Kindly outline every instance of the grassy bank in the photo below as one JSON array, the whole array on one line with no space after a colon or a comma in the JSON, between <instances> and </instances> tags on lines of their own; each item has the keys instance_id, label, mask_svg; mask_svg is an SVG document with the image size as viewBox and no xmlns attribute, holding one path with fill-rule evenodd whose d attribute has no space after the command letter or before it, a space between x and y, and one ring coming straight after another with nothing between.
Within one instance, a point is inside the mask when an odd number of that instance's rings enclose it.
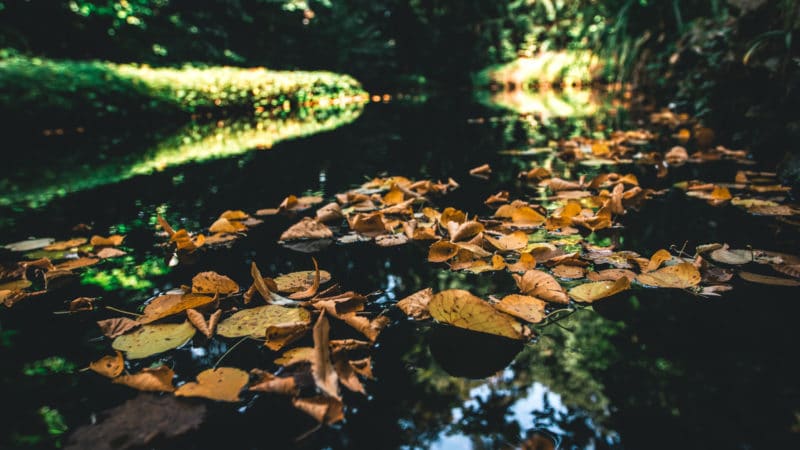
<instances>
[{"instance_id":1,"label":"grassy bank","mask_svg":"<svg viewBox=\"0 0 800 450\"><path fill-rule=\"evenodd\" d=\"M358 81L348 76L325 72L291 72L273 71L263 68L205 67L156 68L129 64L115 64L97 61L68 61L26 57L5 52L0 60L0 113L11 120L4 124L11 129L80 129L112 123L147 122L150 127L161 124L168 118L213 118L243 114L262 116L299 107L321 106L366 101L366 95Z\"/></svg>"}]
</instances>

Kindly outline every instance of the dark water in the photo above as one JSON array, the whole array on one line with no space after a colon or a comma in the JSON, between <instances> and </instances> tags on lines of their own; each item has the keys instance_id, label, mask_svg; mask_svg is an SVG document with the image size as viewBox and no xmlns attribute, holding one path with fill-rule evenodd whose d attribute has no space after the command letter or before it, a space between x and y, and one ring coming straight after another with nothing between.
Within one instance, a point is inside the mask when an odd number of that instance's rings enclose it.
<instances>
[{"instance_id":1,"label":"dark water","mask_svg":"<svg viewBox=\"0 0 800 450\"><path fill-rule=\"evenodd\" d=\"M544 435L565 449L800 449L800 373L796 347L800 334L796 324L800 311L796 290L735 282L733 291L708 300L677 290L631 290L629 295L601 302L542 330L538 340L525 346L447 328L413 323L391 309L392 324L384 330L372 355L376 380L365 383L369 396L346 395L346 422L292 442L315 424L280 397L261 396L240 405L208 403L209 416L200 430L174 440L154 444L154 448L515 448ZM273 216L229 248L199 253L193 263L167 268L165 251L152 245L156 211L190 230L209 225L224 209L253 210L275 206L288 194L317 193L327 197L381 174L460 181L461 188L437 202L474 213L488 214L482 200L503 188L521 197L535 193L515 180L517 172L548 156L520 157L501 155L498 151L538 145L602 123L620 127L628 116L604 112L588 119L555 120L540 126L468 101L434 97L424 104L369 104L357 119L332 131L280 143L266 151L248 151L220 159L176 165L148 175L121 177L51 199L36 210L17 205L2 207L2 241L11 242L31 236L71 237L75 224L91 224L95 233L122 232L131 257L91 269L80 282L0 313L3 419L0 423L0 444L5 448L56 445L68 436L45 426L46 411L57 411L69 431L89 423L93 415L137 396L136 392L79 369L109 351L93 321L118 315L105 310L73 315L52 315L77 295L102 296L102 303L133 311L152 294L187 283L197 271L215 270L247 284L251 260L269 275L310 268L309 256L279 247L275 239L294 220ZM672 191L622 218L627 228L600 234L620 241L620 247L648 255L659 248L715 242L788 252L797 251L798 234L771 219L750 216L732 207L718 209ZM382 291L373 308L379 311L420 288L465 288L483 296L513 291L513 281L507 273L459 274L425 262L425 244L383 249L367 244L328 247L315 256L344 288L362 292ZM207 348L181 348L167 361L184 380L210 365L235 341L217 338ZM731 180L738 167L724 164L681 168L662 181L641 168L616 169L636 172L644 186L661 188L683 179ZM84 137L37 142L39 156L62 146L89 169L75 176L90 177L96 138ZM224 366L268 368L275 355L255 344L241 346L224 359ZM127 140L106 145L105 165L115 165L114 148L159 140L131 131ZM59 172L58 162L34 158L16 161L20 172L33 174L37 165ZM489 161L495 173L488 182L467 176L468 169Z\"/></svg>"}]
</instances>

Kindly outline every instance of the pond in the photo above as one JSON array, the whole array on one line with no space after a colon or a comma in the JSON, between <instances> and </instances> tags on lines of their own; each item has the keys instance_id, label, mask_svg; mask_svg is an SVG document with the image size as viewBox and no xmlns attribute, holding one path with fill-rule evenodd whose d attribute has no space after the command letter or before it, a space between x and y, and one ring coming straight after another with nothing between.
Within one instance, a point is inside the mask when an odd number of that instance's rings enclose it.
<instances>
[{"instance_id":1,"label":"pond","mask_svg":"<svg viewBox=\"0 0 800 450\"><path fill-rule=\"evenodd\" d=\"M100 412L145 395L81 368L112 351L94 321L121 316L105 306L134 312L155 295L188 284L197 272L217 271L248 287L252 261L269 276L312 268L311 255L278 244L278 236L299 218L273 215L228 246L204 249L176 262L157 234L157 214L177 228L200 231L227 210L254 211L278 206L287 195L323 196L326 201L375 177L396 175L418 180L456 180L460 186L434 202L486 217L492 213L482 202L497 191L509 191L513 198L536 199L541 193L517 177L535 164L557 168L573 178L605 171L634 172L642 186L666 191L623 215L620 226L592 233L592 243L634 251L647 258L659 249L693 249L699 244L728 243L731 247L797 253L800 234L795 225L729 205L715 206L672 187L675 182L697 179L718 183L732 181L739 170L759 170L759 166L723 161L684 165L659 178L651 167L638 165L604 168L561 163L551 151L534 151L576 134L589 135L602 129L635 129L648 118L600 95L579 93L562 98L550 93L532 99L505 95L486 99L432 96L424 101L381 101L347 109L333 116L269 121L263 125L230 121L178 129L169 137L137 129L43 137L14 146L25 150L12 161L16 174L5 177L0 235L4 244L38 236L64 240L76 236L123 234L126 255L87 268L74 280L43 296L22 301L0 314L0 357L3 361L2 398L7 412L0 426L1 446L10 448L68 446L70 432L108 418ZM735 276L721 296L702 297L683 289L633 289L563 315L562 319L537 328L534 341L523 343L426 321L410 321L393 304L420 289L465 289L483 298L517 291L512 276L504 271L465 274L427 261L429 241L384 248L368 242L332 244L312 254L344 290L373 294L367 308L391 318L370 352L374 379L363 381L367 395L344 391L345 421L320 428L282 396L248 394L238 403L189 400L206 411L198 428L174 437L156 439L148 448L428 448L755 449L800 448L800 394L796 344L799 338L797 288L751 283ZM259 343L215 336L211 341L198 338L176 350L129 364L132 372L162 361L187 382L222 358L221 366L272 370L276 354ZM65 314L66 302L77 297L99 297L94 311ZM469 176L469 170L487 162L492 168L489 178ZM162 414L155 403L137 414ZM95 448L120 447L126 442L97 443ZM313 345L307 335L300 345Z\"/></svg>"}]
</instances>

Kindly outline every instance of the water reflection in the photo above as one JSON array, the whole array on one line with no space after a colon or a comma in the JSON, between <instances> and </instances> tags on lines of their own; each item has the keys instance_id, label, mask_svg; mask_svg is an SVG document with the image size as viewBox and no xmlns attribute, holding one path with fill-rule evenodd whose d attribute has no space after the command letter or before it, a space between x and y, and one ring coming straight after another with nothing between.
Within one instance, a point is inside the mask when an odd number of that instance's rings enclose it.
<instances>
[{"instance_id":1,"label":"water reflection","mask_svg":"<svg viewBox=\"0 0 800 450\"><path fill-rule=\"evenodd\" d=\"M338 128L355 120L363 112L363 103L349 103L318 109L306 108L262 119L234 119L207 124L193 123L147 147L133 147L120 154L118 148L110 154L99 153L92 142L67 150L59 148L59 153L69 155L64 158L51 158L45 167L40 166L41 161L34 158L21 163L13 178L0 180L3 193L0 199L0 206L12 206L23 205L33 208L45 205L54 198L104 185L116 183L138 175L145 175L171 167L240 155L256 149L268 149L279 142L304 137ZM123 143L116 143L115 147L124 147Z\"/></svg>"}]
</instances>

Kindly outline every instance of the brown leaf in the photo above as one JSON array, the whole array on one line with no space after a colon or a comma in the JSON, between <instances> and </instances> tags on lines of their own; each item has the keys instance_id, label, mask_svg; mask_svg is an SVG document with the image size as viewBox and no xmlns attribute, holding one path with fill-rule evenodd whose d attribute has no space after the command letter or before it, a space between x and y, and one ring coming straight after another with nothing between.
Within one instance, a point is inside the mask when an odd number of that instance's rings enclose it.
<instances>
[{"instance_id":1,"label":"brown leaf","mask_svg":"<svg viewBox=\"0 0 800 450\"><path fill-rule=\"evenodd\" d=\"M637 281L645 285L656 287L677 288L687 288L698 284L701 280L701 276L696 267L690 263L681 263L673 266L668 266L650 273L645 273L637 275Z\"/></svg>"},{"instance_id":2,"label":"brown leaf","mask_svg":"<svg viewBox=\"0 0 800 450\"><path fill-rule=\"evenodd\" d=\"M159 214L158 216L157 214L157 219L158 223L165 232L171 237L177 233L164 218Z\"/></svg>"},{"instance_id":3,"label":"brown leaf","mask_svg":"<svg viewBox=\"0 0 800 450\"><path fill-rule=\"evenodd\" d=\"M208 321L205 320L203 314L194 309L187 309L186 311L188 319L203 335L210 339L213 335L217 325L221 317L222 310L217 310L210 316Z\"/></svg>"},{"instance_id":4,"label":"brown leaf","mask_svg":"<svg viewBox=\"0 0 800 450\"><path fill-rule=\"evenodd\" d=\"M69 250L73 248L81 246L87 242L87 238L75 238L64 241L55 242L51 244L44 247L43 250L48 251L62 251Z\"/></svg>"},{"instance_id":5,"label":"brown leaf","mask_svg":"<svg viewBox=\"0 0 800 450\"><path fill-rule=\"evenodd\" d=\"M372 367L371 358L370 356L357 360L353 360L349 361L350 365L356 373L369 379L375 378L372 372Z\"/></svg>"},{"instance_id":6,"label":"brown leaf","mask_svg":"<svg viewBox=\"0 0 800 450\"><path fill-rule=\"evenodd\" d=\"M451 237L451 242L456 242L468 240L475 236L484 230L484 225L474 220L472 221L466 221L460 224L453 222L449 222L447 225L449 233Z\"/></svg>"},{"instance_id":7,"label":"brown leaf","mask_svg":"<svg viewBox=\"0 0 800 450\"><path fill-rule=\"evenodd\" d=\"M143 316L138 319L139 323L146 324L174 315L182 313L189 309L199 309L213 304L217 299L216 294L214 297L190 293L188 294L167 294L154 298L144 309Z\"/></svg>"},{"instance_id":8,"label":"brown leaf","mask_svg":"<svg viewBox=\"0 0 800 450\"><path fill-rule=\"evenodd\" d=\"M89 368L99 374L112 379L120 375L124 369L124 359L121 352L117 351L115 356L105 356L98 360L90 363Z\"/></svg>"},{"instance_id":9,"label":"brown leaf","mask_svg":"<svg viewBox=\"0 0 800 450\"><path fill-rule=\"evenodd\" d=\"M108 237L98 236L100 235L93 235L90 241L90 244L95 247L115 247L121 245L125 238L125 236L119 235L112 235Z\"/></svg>"},{"instance_id":10,"label":"brown leaf","mask_svg":"<svg viewBox=\"0 0 800 450\"><path fill-rule=\"evenodd\" d=\"M738 274L744 280L756 283L777 286L786 286L793 287L800 286L800 281L788 278L771 276L758 274L750 272L743 271Z\"/></svg>"},{"instance_id":11,"label":"brown leaf","mask_svg":"<svg viewBox=\"0 0 800 450\"><path fill-rule=\"evenodd\" d=\"M469 171L470 175L479 177L483 178L487 178L493 172L489 164L484 164L474 168Z\"/></svg>"},{"instance_id":12,"label":"brown leaf","mask_svg":"<svg viewBox=\"0 0 800 450\"><path fill-rule=\"evenodd\" d=\"M343 354L339 354L334 357L334 368L337 374L339 382L348 389L353 392L357 392L366 395L366 391L363 385L359 379L355 371Z\"/></svg>"},{"instance_id":13,"label":"brown leaf","mask_svg":"<svg viewBox=\"0 0 800 450\"><path fill-rule=\"evenodd\" d=\"M339 398L338 378L330 357L329 334L330 327L324 311L321 311L317 321L313 329L314 350L311 361L311 372L316 384L320 390L332 397Z\"/></svg>"},{"instance_id":14,"label":"brown leaf","mask_svg":"<svg viewBox=\"0 0 800 450\"><path fill-rule=\"evenodd\" d=\"M144 368L138 373L130 375L123 375L113 379L112 381L117 384L121 384L143 391L149 391L172 392L175 390L172 381L175 375L174 371L165 365L154 368Z\"/></svg>"},{"instance_id":15,"label":"brown leaf","mask_svg":"<svg viewBox=\"0 0 800 450\"><path fill-rule=\"evenodd\" d=\"M519 231L519 230L507 235L503 235L499 238L494 238L488 234L484 234L483 237L488 243L498 250L503 251L519 250L526 247L528 243L528 235L523 231Z\"/></svg>"},{"instance_id":16,"label":"brown leaf","mask_svg":"<svg viewBox=\"0 0 800 450\"><path fill-rule=\"evenodd\" d=\"M140 322L123 317L114 318L98 321L97 323L100 328L102 333L107 337L112 339L115 338L141 326Z\"/></svg>"},{"instance_id":17,"label":"brown leaf","mask_svg":"<svg viewBox=\"0 0 800 450\"><path fill-rule=\"evenodd\" d=\"M197 293L221 294L223 295L237 293L240 289L239 285L228 277L212 271L198 273L192 280L192 292Z\"/></svg>"},{"instance_id":18,"label":"brown leaf","mask_svg":"<svg viewBox=\"0 0 800 450\"><path fill-rule=\"evenodd\" d=\"M552 268L552 273L557 277L564 279L576 279L584 277L584 269L579 266L560 264Z\"/></svg>"},{"instance_id":19,"label":"brown leaf","mask_svg":"<svg viewBox=\"0 0 800 450\"><path fill-rule=\"evenodd\" d=\"M287 323L289 324L271 324L266 327L265 334L265 346L274 351L278 351L288 345L304 336L310 328L307 324Z\"/></svg>"},{"instance_id":20,"label":"brown leaf","mask_svg":"<svg viewBox=\"0 0 800 450\"><path fill-rule=\"evenodd\" d=\"M97 252L96 256L101 259L108 259L123 256L127 254L125 251L121 250L111 247L106 247Z\"/></svg>"},{"instance_id":21,"label":"brown leaf","mask_svg":"<svg viewBox=\"0 0 800 450\"><path fill-rule=\"evenodd\" d=\"M530 270L521 276L514 274L513 276L520 291L524 294L530 295L552 302L565 304L569 302L569 298L560 285L552 276L544 272L537 270Z\"/></svg>"},{"instance_id":22,"label":"brown leaf","mask_svg":"<svg viewBox=\"0 0 800 450\"><path fill-rule=\"evenodd\" d=\"M219 367L205 370L197 375L197 382L189 382L182 385L173 393L177 396L190 397L201 397L217 401L238 402L240 392L249 381L249 374L237 368L229 367Z\"/></svg>"},{"instance_id":23,"label":"brown leaf","mask_svg":"<svg viewBox=\"0 0 800 450\"><path fill-rule=\"evenodd\" d=\"M484 202L486 205L491 206L496 204L507 203L509 202L509 191L501 191L495 194L494 194L487 198Z\"/></svg>"},{"instance_id":24,"label":"brown leaf","mask_svg":"<svg viewBox=\"0 0 800 450\"><path fill-rule=\"evenodd\" d=\"M343 404L339 399L330 397L317 396L308 398L297 398L293 399L293 404L296 408L312 417L320 423L328 425L341 421L344 417Z\"/></svg>"},{"instance_id":25,"label":"brown leaf","mask_svg":"<svg viewBox=\"0 0 800 450\"><path fill-rule=\"evenodd\" d=\"M70 271L78 268L87 267L97 263L101 260L97 258L84 257L79 258L67 260L54 266L54 270L63 271Z\"/></svg>"},{"instance_id":26,"label":"brown leaf","mask_svg":"<svg viewBox=\"0 0 800 450\"><path fill-rule=\"evenodd\" d=\"M294 377L290 376L286 377L279 377L260 369L253 369L249 372L258 378L250 385L249 390L253 391L273 393L285 395L297 395L298 389Z\"/></svg>"},{"instance_id":27,"label":"brown leaf","mask_svg":"<svg viewBox=\"0 0 800 450\"><path fill-rule=\"evenodd\" d=\"M373 237L387 232L387 229L382 212L373 212L375 213L362 214L364 213L356 214L348 218L349 225L352 230L363 235Z\"/></svg>"},{"instance_id":28,"label":"brown leaf","mask_svg":"<svg viewBox=\"0 0 800 450\"><path fill-rule=\"evenodd\" d=\"M630 281L627 277L623 276L615 281L601 281L585 283L570 289L569 294L572 298L578 301L590 303L603 298L609 297L630 288Z\"/></svg>"},{"instance_id":29,"label":"brown leaf","mask_svg":"<svg viewBox=\"0 0 800 450\"><path fill-rule=\"evenodd\" d=\"M372 345L370 342L353 339L339 339L335 340L330 340L330 344L332 352L337 353L343 351L349 351L364 350L369 349Z\"/></svg>"},{"instance_id":30,"label":"brown leaf","mask_svg":"<svg viewBox=\"0 0 800 450\"><path fill-rule=\"evenodd\" d=\"M505 267L511 272L522 273L535 269L537 261L532 255L531 253L521 253L517 263L509 264Z\"/></svg>"},{"instance_id":31,"label":"brown leaf","mask_svg":"<svg viewBox=\"0 0 800 450\"><path fill-rule=\"evenodd\" d=\"M426 289L423 289L397 302L397 307L401 309L406 315L416 320L424 320L431 317L428 308L428 304L433 296L433 291L431 287Z\"/></svg>"},{"instance_id":32,"label":"brown leaf","mask_svg":"<svg viewBox=\"0 0 800 450\"><path fill-rule=\"evenodd\" d=\"M628 278L631 282L636 278L636 274L632 271L624 269L606 269L596 272L590 272L587 274L587 278L592 281L604 281L606 280L615 281L623 277Z\"/></svg>"},{"instance_id":33,"label":"brown leaf","mask_svg":"<svg viewBox=\"0 0 800 450\"><path fill-rule=\"evenodd\" d=\"M309 217L305 217L300 221L282 233L279 240L286 241L301 239L324 239L333 237L332 231L325 225Z\"/></svg>"},{"instance_id":34,"label":"brown leaf","mask_svg":"<svg viewBox=\"0 0 800 450\"><path fill-rule=\"evenodd\" d=\"M320 272L318 264L316 259L312 256L312 260L314 267L314 277L312 285L305 290L296 292L291 294L288 298L296 300L300 300L309 298L315 296L319 288L320 284Z\"/></svg>"},{"instance_id":35,"label":"brown leaf","mask_svg":"<svg viewBox=\"0 0 800 450\"><path fill-rule=\"evenodd\" d=\"M274 363L280 365L287 367L295 364L304 363L311 363L311 361L314 356L314 349L311 347L298 347L287 350L283 353L281 357L275 359Z\"/></svg>"},{"instance_id":36,"label":"brown leaf","mask_svg":"<svg viewBox=\"0 0 800 450\"><path fill-rule=\"evenodd\" d=\"M447 261L457 255L459 251L459 247L452 243L444 240L436 242L430 246L428 256L428 261L437 263Z\"/></svg>"},{"instance_id":37,"label":"brown leaf","mask_svg":"<svg viewBox=\"0 0 800 450\"><path fill-rule=\"evenodd\" d=\"M71 301L69 305L69 312L92 311L94 308L94 303L98 298L83 297L79 297Z\"/></svg>"},{"instance_id":38,"label":"brown leaf","mask_svg":"<svg viewBox=\"0 0 800 450\"><path fill-rule=\"evenodd\" d=\"M649 260L647 266L642 268L643 272L651 272L659 268L662 263L672 260L672 255L668 251L664 249L660 249L653 254Z\"/></svg>"},{"instance_id":39,"label":"brown leaf","mask_svg":"<svg viewBox=\"0 0 800 450\"><path fill-rule=\"evenodd\" d=\"M338 203L332 202L320 208L316 211L316 220L321 223L325 223L337 221L341 221L344 217L341 208Z\"/></svg>"},{"instance_id":40,"label":"brown leaf","mask_svg":"<svg viewBox=\"0 0 800 450\"><path fill-rule=\"evenodd\" d=\"M236 221L232 221L225 218L218 218L209 228L209 232L214 234L219 233L235 233L244 231L248 228L240 222Z\"/></svg>"}]
</instances>

